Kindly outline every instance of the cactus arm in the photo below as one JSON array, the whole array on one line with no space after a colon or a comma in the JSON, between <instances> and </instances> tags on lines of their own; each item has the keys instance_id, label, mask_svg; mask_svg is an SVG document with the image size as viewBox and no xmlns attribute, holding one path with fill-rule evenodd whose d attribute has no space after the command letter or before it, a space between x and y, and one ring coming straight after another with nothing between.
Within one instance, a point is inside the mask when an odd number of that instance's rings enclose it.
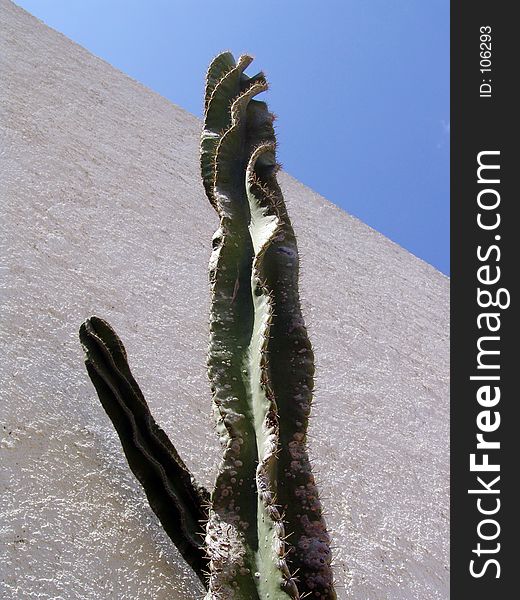
<instances>
[{"instance_id":1,"label":"cactus arm","mask_svg":"<svg viewBox=\"0 0 520 600\"><path fill-rule=\"evenodd\" d=\"M269 334L263 350L265 367L264 384L277 408L279 427L279 447L276 473L270 473L272 480L277 479L277 503L284 511L285 530L291 535L286 561L290 573L297 573L299 593L326 600L336 598L331 569L330 541L326 528L319 499L306 448L306 434L312 397L314 368L312 348L309 341L301 312L298 290L298 251L295 237L276 178L275 144L274 139L261 145L252 153L247 170L246 183L251 215L250 229L255 251L252 279L252 285L256 296L255 303L264 314L258 318L270 320ZM259 302L262 297L268 298L268 302Z\"/></svg>"},{"instance_id":2,"label":"cactus arm","mask_svg":"<svg viewBox=\"0 0 520 600\"><path fill-rule=\"evenodd\" d=\"M206 585L208 563L202 544L202 523L207 517L205 506L208 501L208 494L202 487L198 486L163 430L158 427L128 366L126 352L120 340L108 323L96 317L91 317L80 327L80 339L86 355L86 367L103 406L115 427L131 469L145 490L149 503L169 536L201 580Z\"/></svg>"}]
</instances>

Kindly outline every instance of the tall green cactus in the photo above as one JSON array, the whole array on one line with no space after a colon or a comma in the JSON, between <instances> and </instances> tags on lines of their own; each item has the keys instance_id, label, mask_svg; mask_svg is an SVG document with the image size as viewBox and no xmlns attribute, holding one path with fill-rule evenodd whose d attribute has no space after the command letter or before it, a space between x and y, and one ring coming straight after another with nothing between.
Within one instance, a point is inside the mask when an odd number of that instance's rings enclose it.
<instances>
[{"instance_id":1,"label":"tall green cactus","mask_svg":"<svg viewBox=\"0 0 520 600\"><path fill-rule=\"evenodd\" d=\"M208 365L217 429L224 450L211 498L193 479L164 433L157 427L129 370L122 344L108 324L94 316L82 326L80 336L87 355L87 367L104 407L117 429L130 465L148 495L150 503L175 544L206 585L206 600L276 600L304 598L334 599L330 543L306 449L306 434L313 390L313 354L301 313L298 291L298 253L296 240L276 177L275 138L272 115L255 96L268 88L263 73L250 77L243 72L253 60L245 55L236 62L228 51L214 58L206 77L204 129L201 138L201 170L205 191L221 222L214 236L210 268L212 295ZM202 519L206 522L204 545L200 536Z\"/></svg>"}]
</instances>

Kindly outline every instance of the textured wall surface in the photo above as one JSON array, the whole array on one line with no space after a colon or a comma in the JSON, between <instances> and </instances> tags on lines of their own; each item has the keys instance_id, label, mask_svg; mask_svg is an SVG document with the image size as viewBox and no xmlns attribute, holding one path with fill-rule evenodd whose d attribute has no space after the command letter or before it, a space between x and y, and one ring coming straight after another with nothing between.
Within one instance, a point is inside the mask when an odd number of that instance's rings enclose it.
<instances>
[{"instance_id":1,"label":"textured wall surface","mask_svg":"<svg viewBox=\"0 0 520 600\"><path fill-rule=\"evenodd\" d=\"M210 415L210 395L205 373L209 302L207 264L216 217L204 196L198 173L199 120L119 72L5 0L0 0L2 78L0 168L3 221L1 450L0 598L194 600L203 592L163 532L126 464L117 438L88 381L77 336L78 325L92 313L108 319L124 339L135 374L156 417L198 477L209 485L220 454ZM281 181L300 244L304 309L317 359L317 385L310 450L321 487L332 535L340 598L359 600L448 599L448 278L283 173Z\"/></svg>"}]
</instances>

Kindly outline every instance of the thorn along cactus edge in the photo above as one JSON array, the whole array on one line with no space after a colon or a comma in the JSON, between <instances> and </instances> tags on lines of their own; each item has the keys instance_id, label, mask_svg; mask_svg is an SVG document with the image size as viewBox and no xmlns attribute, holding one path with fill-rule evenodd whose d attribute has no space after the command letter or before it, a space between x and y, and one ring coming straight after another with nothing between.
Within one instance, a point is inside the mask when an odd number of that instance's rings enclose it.
<instances>
[{"instance_id":1,"label":"thorn along cactus edge","mask_svg":"<svg viewBox=\"0 0 520 600\"><path fill-rule=\"evenodd\" d=\"M276 177L274 120L265 103L253 98L269 87L262 72L250 78L244 72L253 59L242 55L237 62L227 51L213 59L206 78L204 127L201 138L201 167L204 189L221 222L214 236L209 269L212 296L208 371L213 397L213 410L223 451L213 492L209 493L196 482L165 433L157 425L128 366L126 352L114 330L103 320L93 316L80 327L80 338L86 354L86 367L104 408L116 428L130 467L146 492L150 504L173 542L207 588L206 599L274 600L306 598L336 599L332 577L330 543L306 448L306 434L313 390L314 358L301 313L298 289L298 254L296 240Z\"/></svg>"}]
</instances>

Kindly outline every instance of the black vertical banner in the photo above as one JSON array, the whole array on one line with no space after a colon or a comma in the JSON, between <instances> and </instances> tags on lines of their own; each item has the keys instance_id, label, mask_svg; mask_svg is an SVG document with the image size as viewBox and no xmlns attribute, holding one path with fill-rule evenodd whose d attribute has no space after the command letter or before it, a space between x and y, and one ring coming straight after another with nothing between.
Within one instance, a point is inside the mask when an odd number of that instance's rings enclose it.
<instances>
[{"instance_id":1,"label":"black vertical banner","mask_svg":"<svg viewBox=\"0 0 520 600\"><path fill-rule=\"evenodd\" d=\"M513 286L520 275L520 196L517 182L520 178L520 152L516 147L519 138L518 49L518 20L512 15L516 3L467 0L451 3L451 303L452 309L451 350L452 372L451 403L451 599L500 600L516 596L516 582L520 575L518 525L520 510L520 446L519 391L520 369L518 296Z\"/></svg>"}]
</instances>

